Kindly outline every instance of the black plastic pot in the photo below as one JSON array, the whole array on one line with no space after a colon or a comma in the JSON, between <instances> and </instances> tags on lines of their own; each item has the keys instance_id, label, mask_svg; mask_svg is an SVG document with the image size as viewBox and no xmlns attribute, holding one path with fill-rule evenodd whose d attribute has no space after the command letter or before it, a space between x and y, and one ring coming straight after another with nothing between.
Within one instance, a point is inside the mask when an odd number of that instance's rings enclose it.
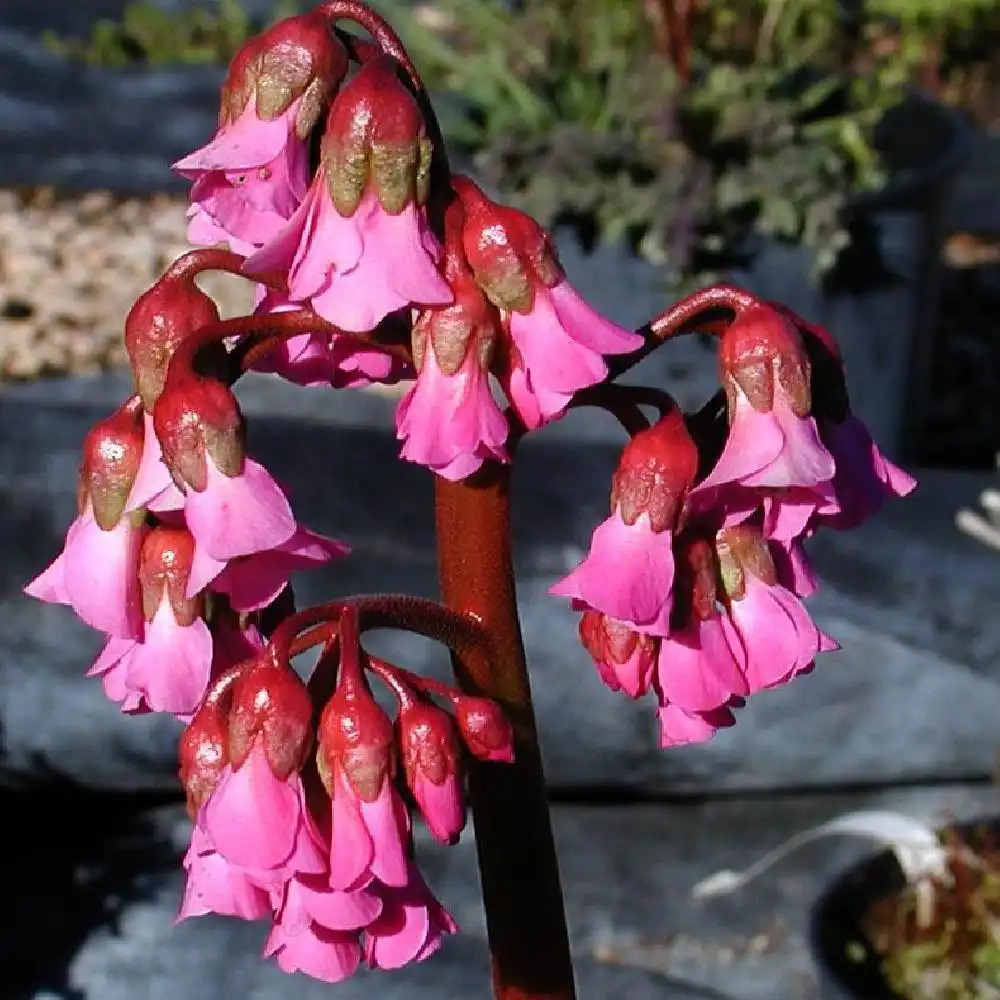
<instances>
[{"instance_id":1,"label":"black plastic pot","mask_svg":"<svg viewBox=\"0 0 1000 1000\"><path fill-rule=\"evenodd\" d=\"M819 976L821 997L825 1000L906 1000L890 987L880 969L880 960L870 947L861 927L863 917L873 902L904 888L904 877L893 852L887 849L855 864L832 883L813 906L810 933L810 943ZM987 828L993 835L1000 831L1000 819L990 819L961 824L957 828L966 834Z\"/></svg>"}]
</instances>

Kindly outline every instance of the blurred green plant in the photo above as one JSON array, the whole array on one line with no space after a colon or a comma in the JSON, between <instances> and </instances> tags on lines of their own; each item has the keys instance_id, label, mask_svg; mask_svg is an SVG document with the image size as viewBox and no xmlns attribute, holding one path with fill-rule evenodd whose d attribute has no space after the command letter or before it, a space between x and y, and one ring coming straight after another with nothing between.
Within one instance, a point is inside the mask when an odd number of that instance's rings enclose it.
<instances>
[{"instance_id":1,"label":"blurred green plant","mask_svg":"<svg viewBox=\"0 0 1000 1000\"><path fill-rule=\"evenodd\" d=\"M156 65L179 64L211 64L227 62L244 42L269 24L298 12L302 5L296 0L275 0L272 17L266 23L251 18L240 0L218 0L214 10L196 6L171 13L149 2L131 3L125 7L121 21L102 19L96 23L88 39L64 38L52 32L43 33L43 41L50 50L92 64L119 68L138 63Z\"/></svg>"}]
</instances>

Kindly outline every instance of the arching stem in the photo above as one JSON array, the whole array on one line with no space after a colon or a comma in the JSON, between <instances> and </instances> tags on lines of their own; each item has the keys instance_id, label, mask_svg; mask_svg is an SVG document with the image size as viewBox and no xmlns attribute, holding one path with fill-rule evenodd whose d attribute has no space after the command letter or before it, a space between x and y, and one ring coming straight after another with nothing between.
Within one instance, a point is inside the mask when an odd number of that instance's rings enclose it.
<instances>
[{"instance_id":1,"label":"arching stem","mask_svg":"<svg viewBox=\"0 0 1000 1000\"><path fill-rule=\"evenodd\" d=\"M563 902L525 656L517 612L510 542L510 466L487 461L475 475L458 483L436 478L436 517L439 571L443 596L450 609L477 620L488 634L493 661L473 646L452 654L457 683L469 693L491 698L501 706L514 729L515 761L511 764L476 762L470 766L470 794L490 946L495 1000L572 1000L575 992Z\"/></svg>"}]
</instances>

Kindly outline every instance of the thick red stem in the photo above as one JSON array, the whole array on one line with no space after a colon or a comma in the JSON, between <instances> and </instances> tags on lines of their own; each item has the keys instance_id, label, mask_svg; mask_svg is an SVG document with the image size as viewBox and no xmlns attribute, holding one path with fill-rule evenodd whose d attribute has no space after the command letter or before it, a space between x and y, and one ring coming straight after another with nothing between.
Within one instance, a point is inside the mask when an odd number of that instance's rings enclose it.
<instances>
[{"instance_id":1,"label":"thick red stem","mask_svg":"<svg viewBox=\"0 0 1000 1000\"><path fill-rule=\"evenodd\" d=\"M333 21L342 20L350 20L366 30L378 44L381 49L400 63L418 91L424 91L423 83L402 42L390 25L368 5L360 0L327 0L319 9Z\"/></svg>"},{"instance_id":2,"label":"thick red stem","mask_svg":"<svg viewBox=\"0 0 1000 1000\"><path fill-rule=\"evenodd\" d=\"M203 271L212 270L221 271L244 277L243 268L246 258L239 254L219 248L203 248L190 251L175 259L164 272L163 277L177 278L192 277Z\"/></svg>"},{"instance_id":3,"label":"thick red stem","mask_svg":"<svg viewBox=\"0 0 1000 1000\"><path fill-rule=\"evenodd\" d=\"M491 698L499 704L514 728L515 763L476 762L470 765L470 792L490 946L496 1000L571 1000L575 996L573 975L557 861L516 602L510 544L510 467L488 461L477 474L459 483L436 478L436 517L439 571L444 602L456 612L474 617L487 632L492 659L473 646L452 654L458 684L469 693Z\"/></svg>"}]
</instances>

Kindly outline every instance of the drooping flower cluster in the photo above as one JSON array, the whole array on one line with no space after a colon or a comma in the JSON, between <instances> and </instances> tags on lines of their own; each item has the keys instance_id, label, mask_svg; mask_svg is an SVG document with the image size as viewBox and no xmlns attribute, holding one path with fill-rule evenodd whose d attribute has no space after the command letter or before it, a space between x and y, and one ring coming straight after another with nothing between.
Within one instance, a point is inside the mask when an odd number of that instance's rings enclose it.
<instances>
[{"instance_id":1,"label":"drooping flower cluster","mask_svg":"<svg viewBox=\"0 0 1000 1000\"><path fill-rule=\"evenodd\" d=\"M801 543L821 527L852 528L866 519L889 497L912 491L916 482L883 457L847 404L839 355L827 332L803 323L787 311L762 304L748 309L723 334L719 355L729 415L720 446L713 448L716 426L697 443L689 428L696 426L673 407L651 427L635 434L624 450L614 478L610 517L596 529L587 558L551 590L581 610L580 635L607 686L635 698L655 692L663 747L703 741L736 721L733 712L752 694L775 687L812 668L816 655L839 646L813 623L802 601L817 588Z\"/></svg>"},{"instance_id":2,"label":"drooping flower cluster","mask_svg":"<svg viewBox=\"0 0 1000 1000\"><path fill-rule=\"evenodd\" d=\"M453 177L431 204L430 183L436 155L419 103L390 56L372 57L341 85L345 64L339 41L322 42L312 20L301 28L302 74L262 111L262 94L270 93L273 68L265 56L290 29L272 29L235 60L226 82L220 128L209 143L174 166L193 181L190 240L207 245L222 241L248 257L244 270L250 277L280 279L283 291L259 290L258 315L305 307L333 328L288 337L257 361L257 367L304 385L360 386L414 375L391 349L399 316L417 311L411 340L417 383L400 404L396 422L404 456L450 479L463 479L491 457L505 462L508 425L491 392L491 377L503 387L521 424L533 429L563 414L575 391L597 384L608 374L604 355L627 353L641 347L642 338L603 319L570 287L546 233L527 215L492 202L469 178ZM318 166L307 171L307 132L328 96Z\"/></svg>"},{"instance_id":3,"label":"drooping flower cluster","mask_svg":"<svg viewBox=\"0 0 1000 1000\"><path fill-rule=\"evenodd\" d=\"M512 759L511 729L491 702L449 692L453 716L413 690L390 664L378 665L400 701L396 727L373 699L366 680L354 620L346 613L340 622L338 686L322 711L315 753L312 698L296 675L266 652L236 668L228 685L215 690L189 725L181 742L181 774L196 823L184 863L188 875L180 919L212 913L273 921L264 951L286 972L299 971L333 983L352 975L363 961L372 968L392 969L430 956L457 926L425 883L413 859L410 815L396 783L403 778L434 837L453 844L466 823L462 782L462 748L486 761Z\"/></svg>"}]
</instances>

